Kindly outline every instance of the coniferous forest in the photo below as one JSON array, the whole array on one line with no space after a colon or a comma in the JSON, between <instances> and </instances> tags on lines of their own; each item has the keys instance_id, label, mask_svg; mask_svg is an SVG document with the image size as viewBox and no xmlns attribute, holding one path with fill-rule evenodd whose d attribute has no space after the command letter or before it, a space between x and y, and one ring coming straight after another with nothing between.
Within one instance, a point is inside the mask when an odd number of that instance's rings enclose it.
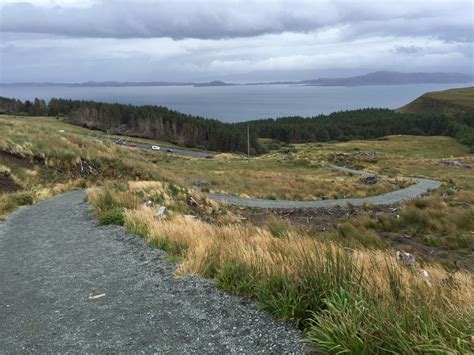
<instances>
[{"instance_id":1,"label":"coniferous forest","mask_svg":"<svg viewBox=\"0 0 474 355\"><path fill-rule=\"evenodd\" d=\"M454 137L462 143L474 148L474 112L458 113L450 116L430 113L424 114L416 114L400 113L392 110L370 108L357 110L345 111L305 118L299 116L258 120L240 123L224 123L217 120L188 115L163 107L150 105L138 106L63 99L51 99L48 104L44 100L36 99L32 102L5 98L0 98L0 113L9 114L18 114L34 116L45 115L64 118L69 123L114 134L119 134L161 140L184 146L226 152L247 152L247 126L250 126L250 145L252 154L258 154L265 151L259 144L257 138L271 138L287 143L343 141L357 139L372 139L394 134L425 135L442 135Z\"/></svg>"}]
</instances>

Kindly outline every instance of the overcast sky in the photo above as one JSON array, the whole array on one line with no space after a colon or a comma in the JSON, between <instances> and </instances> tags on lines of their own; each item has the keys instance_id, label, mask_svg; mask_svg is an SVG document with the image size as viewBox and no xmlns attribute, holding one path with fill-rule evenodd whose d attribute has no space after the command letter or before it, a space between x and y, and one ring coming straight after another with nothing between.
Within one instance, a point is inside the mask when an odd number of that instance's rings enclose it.
<instances>
[{"instance_id":1,"label":"overcast sky","mask_svg":"<svg viewBox=\"0 0 474 355\"><path fill-rule=\"evenodd\" d=\"M467 0L377 0L309 0L228 0L132 0L33 0L29 1L0 0L0 48L1 82L31 81L81 82L91 80L143 81L224 80L242 81L267 80L305 79L323 76L343 76L377 70L419 71L456 71L473 73L473 0Z\"/></svg>"}]
</instances>

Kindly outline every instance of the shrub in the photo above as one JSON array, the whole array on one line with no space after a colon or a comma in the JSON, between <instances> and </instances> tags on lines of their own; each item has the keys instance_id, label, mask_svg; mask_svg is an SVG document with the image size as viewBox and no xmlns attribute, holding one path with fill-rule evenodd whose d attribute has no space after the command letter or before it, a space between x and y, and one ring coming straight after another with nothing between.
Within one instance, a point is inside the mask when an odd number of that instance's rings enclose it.
<instances>
[{"instance_id":1,"label":"shrub","mask_svg":"<svg viewBox=\"0 0 474 355\"><path fill-rule=\"evenodd\" d=\"M119 225L124 225L124 209L121 207L116 206L111 209L106 211L102 214L100 215L99 220L100 223L106 225L110 224Z\"/></svg>"},{"instance_id":2,"label":"shrub","mask_svg":"<svg viewBox=\"0 0 474 355\"><path fill-rule=\"evenodd\" d=\"M267 226L270 232L274 237L278 238L282 238L288 236L288 233L291 227L288 223L280 219L275 218L271 218L267 223Z\"/></svg>"},{"instance_id":3,"label":"shrub","mask_svg":"<svg viewBox=\"0 0 474 355\"><path fill-rule=\"evenodd\" d=\"M378 247L376 248L381 248L385 247L385 242L379 237L377 233L372 230L366 228L360 224L356 226L349 222L344 222L338 226L337 230L339 235L344 243L344 244L359 247L361 246L369 248Z\"/></svg>"},{"instance_id":4,"label":"shrub","mask_svg":"<svg viewBox=\"0 0 474 355\"><path fill-rule=\"evenodd\" d=\"M19 192L14 195L16 205L22 206L23 205L29 205L33 204L34 200L34 197L32 193L28 192Z\"/></svg>"}]
</instances>

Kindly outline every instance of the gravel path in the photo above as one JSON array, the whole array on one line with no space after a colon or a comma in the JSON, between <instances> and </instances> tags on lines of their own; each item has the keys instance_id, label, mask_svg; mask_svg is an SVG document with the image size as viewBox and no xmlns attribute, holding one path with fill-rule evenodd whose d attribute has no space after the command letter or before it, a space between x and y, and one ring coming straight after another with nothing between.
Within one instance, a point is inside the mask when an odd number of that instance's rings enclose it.
<instances>
[{"instance_id":1,"label":"gravel path","mask_svg":"<svg viewBox=\"0 0 474 355\"><path fill-rule=\"evenodd\" d=\"M164 252L146 247L142 240L125 232L122 228L113 226L97 226L88 213L88 206L83 202L84 192L76 191L13 212L0 227L0 353L111 352L207 353L303 353L299 332L286 323L275 320L271 315L258 309L254 304L216 289L210 281L194 277L175 278L175 266L165 260ZM92 300L89 295L106 295Z\"/></svg>"},{"instance_id":2,"label":"gravel path","mask_svg":"<svg viewBox=\"0 0 474 355\"><path fill-rule=\"evenodd\" d=\"M339 206L350 204L354 206L361 206L365 204L378 205L388 205L411 199L426 193L431 190L437 189L442 183L434 180L420 178L416 178L416 183L408 187L399 190L376 196L361 198L353 198L326 200L308 201L273 200L250 198L243 198L227 194L209 193L208 197L215 200L241 206L278 209L276 208L290 209L313 208L323 208ZM373 173L331 165L330 167L342 172L368 176L374 176Z\"/></svg>"}]
</instances>

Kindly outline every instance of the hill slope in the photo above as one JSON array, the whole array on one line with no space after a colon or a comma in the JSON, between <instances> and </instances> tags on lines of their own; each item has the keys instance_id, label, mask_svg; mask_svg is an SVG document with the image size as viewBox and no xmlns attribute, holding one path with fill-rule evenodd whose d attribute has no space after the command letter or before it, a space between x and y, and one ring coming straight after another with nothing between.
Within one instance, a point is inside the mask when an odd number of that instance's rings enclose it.
<instances>
[{"instance_id":1,"label":"hill slope","mask_svg":"<svg viewBox=\"0 0 474 355\"><path fill-rule=\"evenodd\" d=\"M452 89L449 90L433 92L429 92L424 94L408 104L396 110L403 113L431 113L446 114L450 115L461 112L474 112L474 87L470 87L466 88Z\"/></svg>"},{"instance_id":2,"label":"hill slope","mask_svg":"<svg viewBox=\"0 0 474 355\"><path fill-rule=\"evenodd\" d=\"M401 85L410 84L433 83L468 83L473 81L473 76L461 73L425 72L408 73L385 71L377 71L358 76L343 78L322 78L304 81L300 82L300 83L308 85L325 86L353 86L376 85Z\"/></svg>"}]
</instances>

